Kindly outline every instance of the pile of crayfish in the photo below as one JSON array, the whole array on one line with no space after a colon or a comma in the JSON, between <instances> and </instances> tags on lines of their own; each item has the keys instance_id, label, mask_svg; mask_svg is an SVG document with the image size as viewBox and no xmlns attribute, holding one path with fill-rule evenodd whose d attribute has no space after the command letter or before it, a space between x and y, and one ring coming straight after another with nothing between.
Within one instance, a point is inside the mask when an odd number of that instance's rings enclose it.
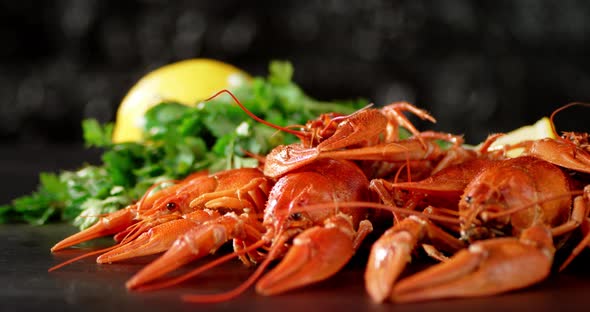
<instances>
[{"instance_id":1,"label":"pile of crayfish","mask_svg":"<svg viewBox=\"0 0 590 312\"><path fill-rule=\"evenodd\" d=\"M546 278L553 269L556 251L565 246L571 247L558 269L563 269L590 244L590 147L587 134L568 132L563 135L491 148L501 134L490 135L478 148L466 147L460 135L430 131L418 131L405 114L436 122L426 111L404 102L393 103L380 108L367 107L349 115L329 113L298 127L280 127L269 123L248 112L230 92L237 104L257 121L298 136L299 143L278 146L267 155L258 156L261 167L236 169L213 173L198 172L169 186L155 185L132 205L101 218L98 223L57 243L51 250L55 252L98 237L114 235L115 245L91 254L100 254L97 263L113 263L141 256L162 254L127 281L126 288L133 290L151 290L175 285L226 261L237 258L247 265L258 265L252 275L237 288L221 294L184 296L184 300L194 302L216 302L232 299L253 285L260 295L274 295L327 279L343 268L362 244L371 244L365 274L366 290L373 301L409 302L445 298L488 296L530 286ZM234 250L188 273L172 278L168 277L170 273L217 250L231 240ZM439 262L418 273L401 278L410 258L425 254ZM385 220L388 227L378 233L376 241L367 239ZM519 157L507 157L507 151L522 150ZM401 127L412 135L400 140ZM553 117L558 110L550 116L554 134Z\"/></svg>"}]
</instances>

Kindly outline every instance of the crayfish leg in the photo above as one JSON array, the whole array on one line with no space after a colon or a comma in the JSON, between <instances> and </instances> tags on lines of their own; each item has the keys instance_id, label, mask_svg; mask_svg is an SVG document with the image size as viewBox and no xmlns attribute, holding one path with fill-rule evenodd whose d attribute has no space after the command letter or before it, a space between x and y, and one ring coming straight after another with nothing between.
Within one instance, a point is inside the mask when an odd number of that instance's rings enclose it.
<instances>
[{"instance_id":1,"label":"crayfish leg","mask_svg":"<svg viewBox=\"0 0 590 312\"><path fill-rule=\"evenodd\" d=\"M590 212L590 185L584 188L584 194L575 198L572 213L570 220L565 224L573 224L569 227L576 228L579 223L583 236L583 237L576 247L572 250L570 254L560 267L558 271L563 271L586 247L590 247L590 218L587 216ZM554 234L555 236L555 229L552 229Z\"/></svg>"}]
</instances>

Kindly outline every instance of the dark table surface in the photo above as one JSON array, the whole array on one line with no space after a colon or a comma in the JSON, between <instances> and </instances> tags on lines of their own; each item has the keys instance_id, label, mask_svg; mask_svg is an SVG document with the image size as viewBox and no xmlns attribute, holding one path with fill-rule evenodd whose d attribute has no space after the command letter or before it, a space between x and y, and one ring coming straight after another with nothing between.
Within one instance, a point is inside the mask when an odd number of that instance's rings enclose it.
<instances>
[{"instance_id":1,"label":"dark table surface","mask_svg":"<svg viewBox=\"0 0 590 312\"><path fill-rule=\"evenodd\" d=\"M143 311L244 311L248 310L269 311L301 311L326 309L330 311L391 311L503 311L507 310L546 311L588 311L590 304L590 253L587 249L565 272L552 274L548 279L527 289L488 298L448 300L411 304L373 304L365 292L363 283L363 265L366 260L366 254L357 255L345 269L327 281L282 295L271 297L259 296L251 289L235 300L218 304L196 304L182 303L180 295L190 293L209 293L232 289L252 274L252 269L246 268L237 260L229 262L177 287L170 289L148 293L128 292L123 285L126 280L152 259L148 257L120 264L99 265L94 262L94 258L88 258L51 273L46 272L49 267L91 249L110 245L110 239L102 239L84 247L55 254L49 253L49 248L60 239L77 231L65 223L38 227L23 225L0 225L0 236L2 243L0 250L0 311ZM2 146L0 152L2 158L0 173L3 179L0 195L1 204L8 202L11 198L25 194L34 189L39 171L43 170L72 169L87 161L96 161L98 153L85 151L78 147L29 147Z\"/></svg>"}]
</instances>

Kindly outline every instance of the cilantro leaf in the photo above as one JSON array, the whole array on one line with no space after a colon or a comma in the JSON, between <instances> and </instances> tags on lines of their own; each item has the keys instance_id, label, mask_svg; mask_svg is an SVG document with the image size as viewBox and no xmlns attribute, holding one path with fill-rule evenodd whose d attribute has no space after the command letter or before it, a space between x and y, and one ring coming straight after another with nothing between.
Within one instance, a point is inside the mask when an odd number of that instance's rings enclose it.
<instances>
[{"instance_id":1,"label":"cilantro leaf","mask_svg":"<svg viewBox=\"0 0 590 312\"><path fill-rule=\"evenodd\" d=\"M194 172L206 169L212 172L226 169L258 166L258 160L247 156L246 152L264 155L277 145L293 143L297 139L292 135L276 131L249 118L229 95L223 94L206 102L188 103L163 102L151 108L144 114L143 141L132 143L113 143L111 139L113 128L113 123L101 124L95 119L83 120L82 125L85 146L103 148L102 164L95 166L87 165L76 171L63 171L59 173L41 173L38 190L29 195L13 200L11 204L0 206L0 222L28 222L32 224L42 224L52 220L68 221L81 228L85 228L97 221L99 216L123 208L141 197L149 187L158 181L182 178ZM232 91L248 110L267 121L281 126L305 124L309 120L317 118L319 114L333 111L348 114L366 105L368 101L361 99L347 102L319 101L309 96L296 84L292 81L294 70L290 62L274 61L269 64L269 77L258 77Z\"/></svg>"},{"instance_id":2,"label":"cilantro leaf","mask_svg":"<svg viewBox=\"0 0 590 312\"><path fill-rule=\"evenodd\" d=\"M95 119L88 119L82 121L83 137L87 147L106 147L112 145L112 135L114 124L108 123L103 126Z\"/></svg>"}]
</instances>

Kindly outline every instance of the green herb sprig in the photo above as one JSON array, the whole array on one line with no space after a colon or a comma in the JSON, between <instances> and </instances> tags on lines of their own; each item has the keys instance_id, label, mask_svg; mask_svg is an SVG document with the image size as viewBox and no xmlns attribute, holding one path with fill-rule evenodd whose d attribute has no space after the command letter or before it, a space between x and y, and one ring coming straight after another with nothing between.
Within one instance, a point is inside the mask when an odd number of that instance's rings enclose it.
<instances>
[{"instance_id":1,"label":"green herb sprig","mask_svg":"<svg viewBox=\"0 0 590 312\"><path fill-rule=\"evenodd\" d=\"M158 104L146 112L142 141L135 143L112 143L113 123L102 124L92 119L82 121L83 135L86 147L103 148L102 164L98 166L87 165L75 171L64 171L57 173L41 173L38 189L32 194L15 199L11 204L0 206L0 222L26 222L39 225L52 221L67 221L82 229L86 228L96 222L99 216L123 208L142 196L150 186L159 181L182 178L193 172L206 169L212 172L226 169L258 166L257 161L244 155L244 151L263 155L279 144L287 144L297 140L293 136L274 130L251 119L226 95L221 95L211 100L191 106L170 102ZM233 91L242 103L256 115L275 124L282 125L303 124L323 113L333 111L347 114L367 105L367 101L362 99L344 102L322 102L308 96L292 81L293 67L289 62L270 62L268 78L259 77Z\"/></svg>"}]
</instances>

